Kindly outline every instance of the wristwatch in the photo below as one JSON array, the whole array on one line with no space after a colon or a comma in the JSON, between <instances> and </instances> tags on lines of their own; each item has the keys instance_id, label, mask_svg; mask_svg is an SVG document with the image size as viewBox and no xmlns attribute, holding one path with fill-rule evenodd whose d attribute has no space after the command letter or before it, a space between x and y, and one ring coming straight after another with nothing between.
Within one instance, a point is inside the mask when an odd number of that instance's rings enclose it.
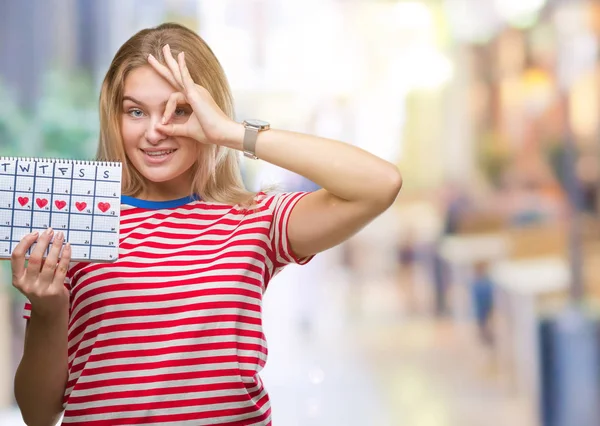
<instances>
[{"instance_id":1,"label":"wristwatch","mask_svg":"<svg viewBox=\"0 0 600 426\"><path fill-rule=\"evenodd\" d=\"M255 119L248 119L243 122L245 129L243 144L243 151L245 156L252 159L258 159L255 153L255 149L258 133L261 131L270 130L270 124L264 121Z\"/></svg>"}]
</instances>

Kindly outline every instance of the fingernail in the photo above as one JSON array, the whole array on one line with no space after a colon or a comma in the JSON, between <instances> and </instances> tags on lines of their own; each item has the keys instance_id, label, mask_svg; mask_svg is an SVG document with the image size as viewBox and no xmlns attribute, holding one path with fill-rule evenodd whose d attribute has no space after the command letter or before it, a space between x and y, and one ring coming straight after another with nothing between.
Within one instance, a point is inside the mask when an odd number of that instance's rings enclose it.
<instances>
[{"instance_id":1,"label":"fingernail","mask_svg":"<svg viewBox=\"0 0 600 426\"><path fill-rule=\"evenodd\" d=\"M64 237L64 233L61 231L59 231L56 236L55 239L60 240L62 240Z\"/></svg>"},{"instance_id":2,"label":"fingernail","mask_svg":"<svg viewBox=\"0 0 600 426\"><path fill-rule=\"evenodd\" d=\"M149 54L148 59L156 60L155 59L155 57L151 54Z\"/></svg>"},{"instance_id":3,"label":"fingernail","mask_svg":"<svg viewBox=\"0 0 600 426\"><path fill-rule=\"evenodd\" d=\"M164 123L165 125L167 120L166 116L163 116L161 123L164 125Z\"/></svg>"},{"instance_id":4,"label":"fingernail","mask_svg":"<svg viewBox=\"0 0 600 426\"><path fill-rule=\"evenodd\" d=\"M169 50L170 50L170 46L171 45L167 44L163 47L165 48Z\"/></svg>"},{"instance_id":5,"label":"fingernail","mask_svg":"<svg viewBox=\"0 0 600 426\"><path fill-rule=\"evenodd\" d=\"M34 231L36 232L33 232L29 235L37 237L39 235L39 231Z\"/></svg>"}]
</instances>

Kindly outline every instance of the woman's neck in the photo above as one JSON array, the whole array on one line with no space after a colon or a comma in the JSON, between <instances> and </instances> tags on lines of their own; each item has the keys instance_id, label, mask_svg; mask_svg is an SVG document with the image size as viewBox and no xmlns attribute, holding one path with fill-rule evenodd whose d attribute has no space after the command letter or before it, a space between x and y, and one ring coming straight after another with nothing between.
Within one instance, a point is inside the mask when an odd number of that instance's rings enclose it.
<instances>
[{"instance_id":1,"label":"woman's neck","mask_svg":"<svg viewBox=\"0 0 600 426\"><path fill-rule=\"evenodd\" d=\"M144 188L136 197L137 198L149 201L167 201L179 199L190 196L190 192L193 178L193 172L191 169L173 179L162 182L154 182L146 180Z\"/></svg>"}]
</instances>

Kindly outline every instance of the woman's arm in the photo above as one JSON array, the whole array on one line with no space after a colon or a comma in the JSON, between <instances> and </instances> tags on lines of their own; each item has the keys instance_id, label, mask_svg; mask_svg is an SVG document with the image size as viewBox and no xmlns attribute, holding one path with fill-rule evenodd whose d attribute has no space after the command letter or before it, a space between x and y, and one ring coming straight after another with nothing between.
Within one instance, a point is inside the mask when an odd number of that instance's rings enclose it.
<instances>
[{"instance_id":1,"label":"woman's arm","mask_svg":"<svg viewBox=\"0 0 600 426\"><path fill-rule=\"evenodd\" d=\"M16 372L14 386L15 396L23 418L26 424L30 426L54 426L58 421L63 410L63 398L68 374L67 351L67 334L68 310L65 314L51 319L40 318L33 312L27 326L23 356Z\"/></svg>"},{"instance_id":2,"label":"woman's arm","mask_svg":"<svg viewBox=\"0 0 600 426\"><path fill-rule=\"evenodd\" d=\"M31 304L31 313L26 331L23 355L15 376L14 385L15 397L25 422L28 426L52 426L56 424L63 410L63 398L68 377L68 350L67 335L69 316L69 292L64 284L71 256L70 244L65 245L59 260L60 251L64 240L64 234L60 231L55 237L47 257L43 258L54 232L49 228L38 237L37 233L28 234L19 243L13 252L11 262L13 285L26 296ZM26 267L25 255L36 240L37 244L32 251Z\"/></svg>"},{"instance_id":3,"label":"woman's arm","mask_svg":"<svg viewBox=\"0 0 600 426\"><path fill-rule=\"evenodd\" d=\"M398 170L394 165L364 151L345 143L308 135L279 130L267 130L259 133L256 146L256 155L266 161L299 174L320 185L323 189L308 195L298 202L289 219L288 236L292 251L299 257L304 257L333 247L351 236L392 204L401 188L402 180ZM163 47L165 66L152 56L148 58L150 65L180 92L173 93L166 106L163 123L157 125L158 130L168 135L190 137L201 143L210 143L239 150L243 150L244 127L225 115L215 102L207 89L196 84L193 80L186 65L184 53L180 51L177 62L173 57L169 45ZM185 123L169 123L178 104L189 104L194 111Z\"/></svg>"},{"instance_id":4,"label":"woman's arm","mask_svg":"<svg viewBox=\"0 0 600 426\"><path fill-rule=\"evenodd\" d=\"M344 241L389 207L394 201L402 185L402 178L396 166L352 145L329 139L286 131L272 129L267 131L259 132L256 147L256 155L263 160L301 175L314 182L323 188L302 198L291 213L288 229L288 235L292 249L299 258L317 253L332 247ZM222 144L234 149L243 150L244 127L240 124Z\"/></svg>"}]
</instances>

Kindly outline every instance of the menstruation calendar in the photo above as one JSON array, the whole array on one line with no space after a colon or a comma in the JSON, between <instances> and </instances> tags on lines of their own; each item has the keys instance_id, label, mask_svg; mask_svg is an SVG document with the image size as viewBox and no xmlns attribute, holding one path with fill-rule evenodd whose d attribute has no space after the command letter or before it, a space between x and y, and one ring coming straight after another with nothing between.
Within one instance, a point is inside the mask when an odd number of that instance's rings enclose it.
<instances>
[{"instance_id":1,"label":"menstruation calendar","mask_svg":"<svg viewBox=\"0 0 600 426\"><path fill-rule=\"evenodd\" d=\"M65 234L65 242L70 242L72 249L72 260L81 261L108 262L117 260L118 256L121 185L122 168L121 163L71 160L62 159L24 158L0 157L0 258L10 258L12 252L23 236L35 231L41 232L50 227Z\"/></svg>"}]
</instances>

